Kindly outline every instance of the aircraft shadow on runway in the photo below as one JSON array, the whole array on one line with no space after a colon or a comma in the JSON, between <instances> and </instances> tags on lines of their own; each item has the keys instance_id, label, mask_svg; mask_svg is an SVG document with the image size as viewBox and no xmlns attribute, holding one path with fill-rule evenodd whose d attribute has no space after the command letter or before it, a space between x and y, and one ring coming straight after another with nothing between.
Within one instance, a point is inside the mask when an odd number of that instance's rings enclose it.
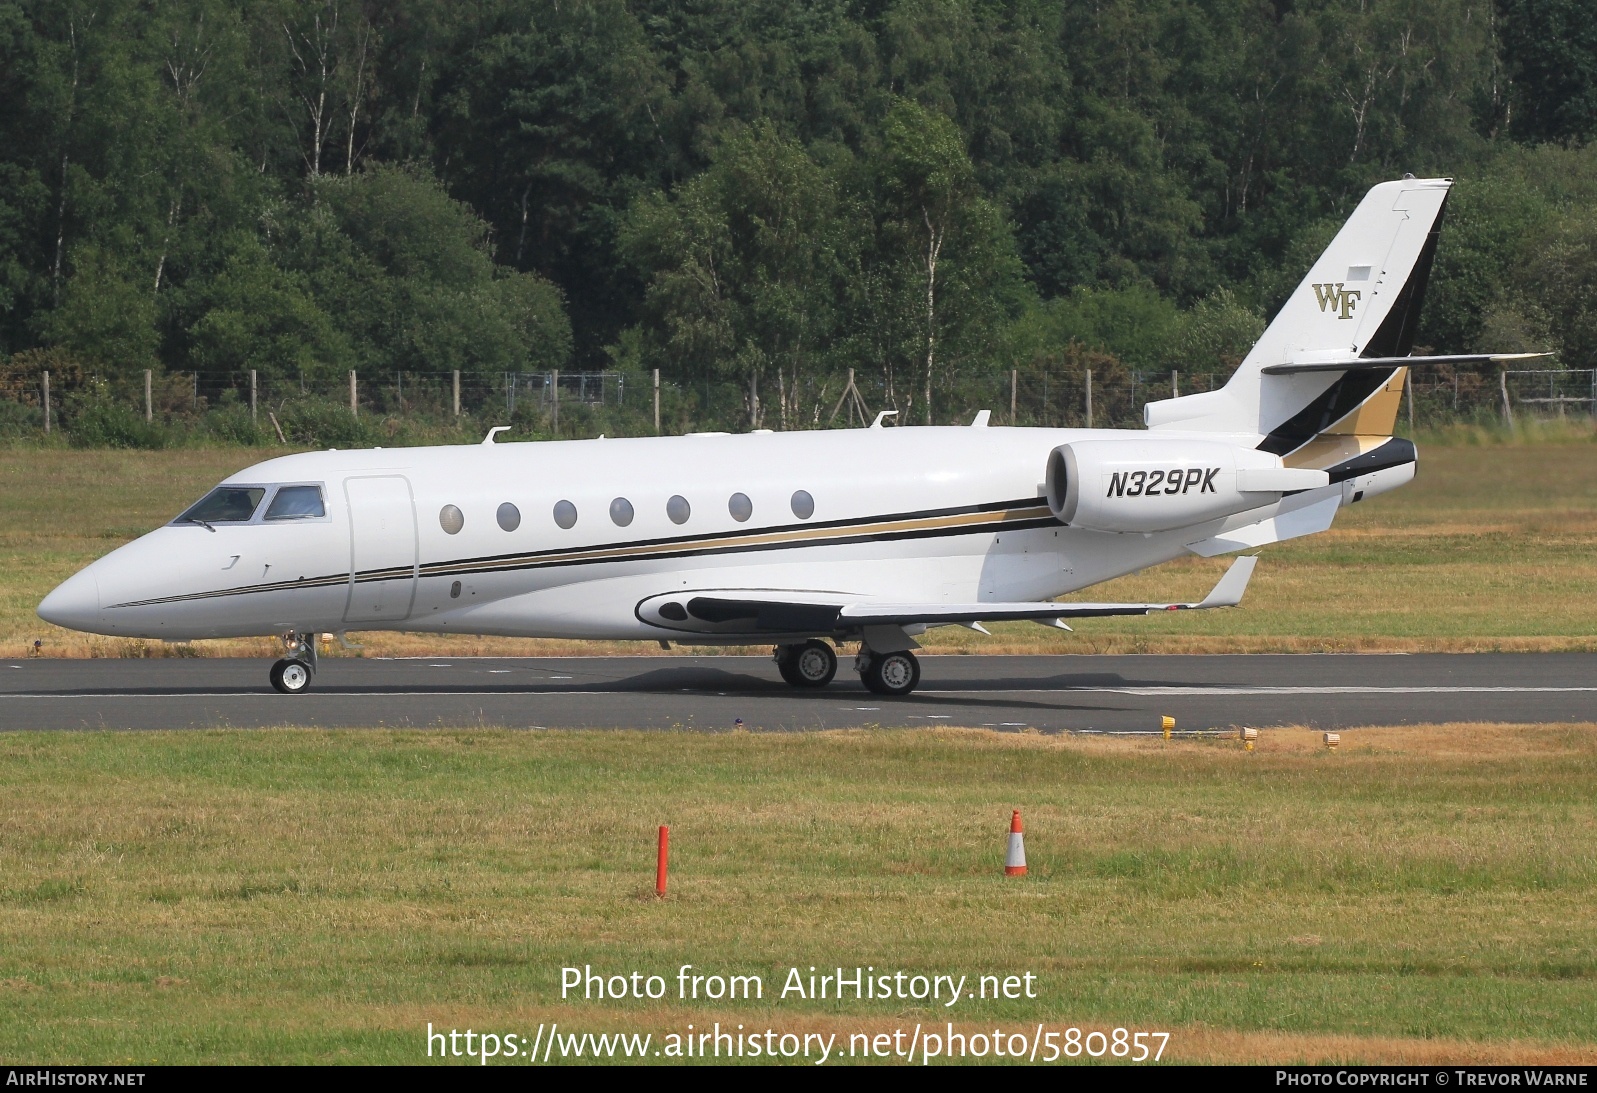
<instances>
[{"instance_id":1,"label":"aircraft shadow on runway","mask_svg":"<svg viewBox=\"0 0 1597 1093\"><path fill-rule=\"evenodd\" d=\"M655 667L620 679L516 679L474 672L469 682L456 678L444 684L418 680L360 682L328 679L326 672L306 698L379 697L385 695L551 695L601 692L663 696L708 695L825 704L844 698L945 709L1069 711L1114 711L1124 708L1113 704L1060 701L1072 693L1118 688L1169 685L1163 681L1129 680L1117 673L1061 673L1048 676L1007 676L984 679L938 680L935 675L923 677L921 690L906 698L888 698L872 694L845 672L829 687L814 689L793 688L780 680L749 672L697 665ZM241 690L256 692L256 686L127 686L38 688L28 692L56 697L107 698L129 694L152 697L239 697ZM257 688L262 697L278 698L264 683ZM1036 695L1038 691L1057 691L1058 699ZM544 674L535 669L519 669L514 674ZM1033 692L1023 698L1016 691Z\"/></svg>"}]
</instances>

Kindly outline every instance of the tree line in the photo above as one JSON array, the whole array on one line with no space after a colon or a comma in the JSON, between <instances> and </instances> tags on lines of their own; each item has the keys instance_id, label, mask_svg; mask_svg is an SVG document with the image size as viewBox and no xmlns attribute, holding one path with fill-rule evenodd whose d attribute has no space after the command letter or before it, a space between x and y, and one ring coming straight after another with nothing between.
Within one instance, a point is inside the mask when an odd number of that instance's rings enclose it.
<instances>
[{"instance_id":1,"label":"tree line","mask_svg":"<svg viewBox=\"0 0 1597 1093\"><path fill-rule=\"evenodd\" d=\"M1570 368L1597 365L1597 25L1583 0L694 0L371 0L8 0L0 3L0 349L14 393L44 370L115 393L154 372L257 373L276 385L329 385L349 371L460 371L477 378L554 369L660 371L677 386L736 387L735 425L813 425L853 371L869 400L911 422L950 421L990 394L991 378L1168 368L1216 375L1234 364L1370 183L1406 172L1458 177L1420 340L1440 352L1554 347Z\"/></svg>"}]
</instances>

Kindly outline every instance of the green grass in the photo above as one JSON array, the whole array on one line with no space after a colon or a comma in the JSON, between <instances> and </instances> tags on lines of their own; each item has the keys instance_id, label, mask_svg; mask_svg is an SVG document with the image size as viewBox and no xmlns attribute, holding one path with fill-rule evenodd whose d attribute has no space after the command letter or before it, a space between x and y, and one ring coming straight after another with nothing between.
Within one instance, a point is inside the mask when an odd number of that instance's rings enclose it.
<instances>
[{"instance_id":1,"label":"green grass","mask_svg":"<svg viewBox=\"0 0 1597 1093\"><path fill-rule=\"evenodd\" d=\"M925 643L940 652L1597 649L1597 474L1597 446L1582 432L1551 433L1539 443L1511 443L1506 435L1451 432L1422 447L1418 479L1407 487L1345 510L1330 533L1269 547L1241 610L1083 621L1072 636L1025 623L996 626L990 640L958 627L933 631ZM49 655L143 655L173 651L162 646L91 638L49 627L33 611L49 589L83 565L167 519L216 481L259 457L259 452L236 449L147 452L43 450L18 447L0 452L0 649L43 639ZM1200 599L1228 562L1193 557L1096 587L1083 595L1094 600ZM591 643L425 638L399 634L371 634L361 638L372 654L592 652L605 648ZM214 643L198 650L261 653L254 643ZM619 643L614 648L650 653L652 644Z\"/></svg>"},{"instance_id":2,"label":"green grass","mask_svg":"<svg viewBox=\"0 0 1597 1093\"><path fill-rule=\"evenodd\" d=\"M1333 755L1306 731L1272 731L1251 755L1230 741L1059 739L955 731L751 734L304 731L8 735L0 740L9 803L0 823L0 1057L8 1061L417 1061L425 1024L530 1033L545 1019L578 1030L668 1031L718 1020L805 1029L891 1028L920 1020L1169 1030L1172 1059L1577 1059L1597 1056L1597 805L1597 727L1354 731ZM763 976L772 991L788 967L867 965L937 974L1037 974L1039 1000L968 1003L951 1012L908 1002L586 1003L559 1000L560 967L671 973L680 965ZM1010 808L1024 809L1031 874L1022 880L1000 875ZM671 897L651 898L655 824L673 827Z\"/></svg>"}]
</instances>

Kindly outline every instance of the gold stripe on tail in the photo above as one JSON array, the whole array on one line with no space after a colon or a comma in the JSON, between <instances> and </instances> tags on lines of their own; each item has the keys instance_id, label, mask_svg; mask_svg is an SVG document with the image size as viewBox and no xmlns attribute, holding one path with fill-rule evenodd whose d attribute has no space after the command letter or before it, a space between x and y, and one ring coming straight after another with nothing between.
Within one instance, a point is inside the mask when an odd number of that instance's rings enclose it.
<instances>
[{"instance_id":1,"label":"gold stripe on tail","mask_svg":"<svg viewBox=\"0 0 1597 1093\"><path fill-rule=\"evenodd\" d=\"M1359 405L1299 448L1283 457L1284 466L1318 469L1326 469L1375 449L1392 437L1403 396L1408 368L1396 368L1388 381Z\"/></svg>"}]
</instances>

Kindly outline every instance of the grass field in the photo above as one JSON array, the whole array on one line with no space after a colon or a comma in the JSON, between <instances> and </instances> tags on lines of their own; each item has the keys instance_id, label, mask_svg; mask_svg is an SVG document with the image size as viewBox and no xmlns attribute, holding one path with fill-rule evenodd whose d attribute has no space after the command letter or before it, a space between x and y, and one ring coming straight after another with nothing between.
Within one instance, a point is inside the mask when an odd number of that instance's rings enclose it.
<instances>
[{"instance_id":1,"label":"grass field","mask_svg":"<svg viewBox=\"0 0 1597 1093\"><path fill-rule=\"evenodd\" d=\"M1241 610L1143 618L1085 620L1071 636L1027 623L996 626L991 639L957 627L932 631L925 644L938 652L1031 652L1413 650L1597 650L1597 468L1597 445L1587 431L1570 430L1535 443L1484 444L1470 434L1452 434L1422 443L1419 474L1410 486L1347 510L1327 534L1269 547ZM243 449L118 452L0 448L0 649L43 641L46 655L267 654L266 642L210 643L188 650L72 634L41 623L33 611L48 589L86 563L166 520L219 479L260 457ZM1086 598L1140 600L1201 599L1227 562L1193 557L1093 588ZM598 652L606 647L588 643L426 637L377 633L361 636L369 655ZM617 643L612 649L643 653L658 651L649 643Z\"/></svg>"},{"instance_id":2,"label":"grass field","mask_svg":"<svg viewBox=\"0 0 1597 1093\"><path fill-rule=\"evenodd\" d=\"M425 1025L532 1033L541 1020L575 1031L668 1031L720 1022L799 1031L879 1030L952 1020L965 1029L1122 1026L1171 1032L1167 1061L1597 1061L1597 725L1549 727L1429 727L1351 731L1331 754L1306 730L1267 731L1253 754L1226 740L1058 738L951 730L786 735L345 731L29 734L0 736L8 800L0 824L0 1059L7 1061L419 1061ZM963 1003L953 1011L923 1003L771 1000L790 965L1037 976L1037 1000ZM703 971L763 975L764 1003L561 1002L561 966L671 975L686 962ZM1025 810L1030 876L1001 876L1010 808ZM651 898L656 824L673 825L673 874L667 900Z\"/></svg>"}]
</instances>

